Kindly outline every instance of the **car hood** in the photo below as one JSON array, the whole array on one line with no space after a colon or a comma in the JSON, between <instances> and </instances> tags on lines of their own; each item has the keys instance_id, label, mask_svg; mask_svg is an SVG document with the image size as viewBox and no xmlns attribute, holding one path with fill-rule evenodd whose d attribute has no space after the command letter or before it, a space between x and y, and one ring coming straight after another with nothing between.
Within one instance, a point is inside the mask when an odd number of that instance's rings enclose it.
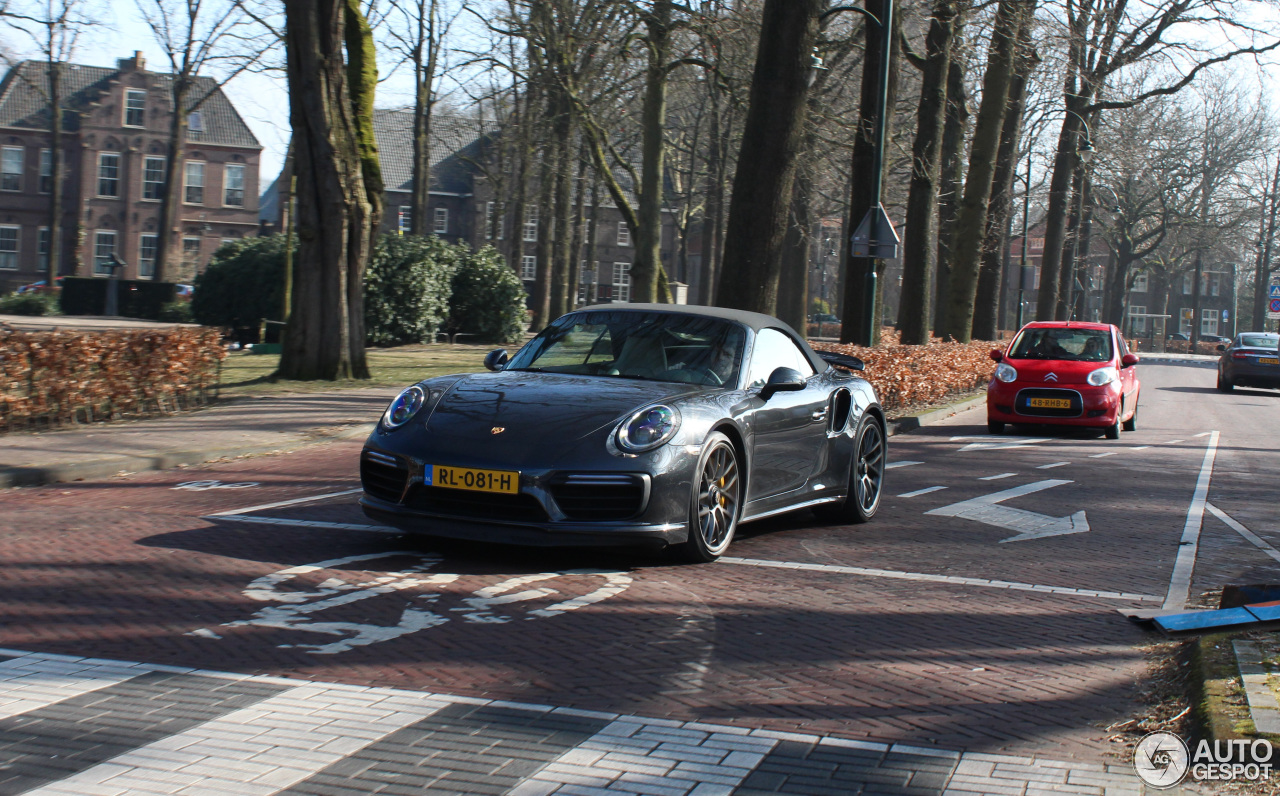
<instances>
[{"instance_id":1,"label":"car hood","mask_svg":"<svg viewBox=\"0 0 1280 796\"><path fill-rule=\"evenodd\" d=\"M584 439L605 433L631 412L648 405L706 389L680 383L516 371L470 375L452 384L426 420L423 440L435 449L458 450L513 464L553 451L567 451Z\"/></svg>"},{"instance_id":2,"label":"car hood","mask_svg":"<svg viewBox=\"0 0 1280 796\"><path fill-rule=\"evenodd\" d=\"M1064 360L1010 359L1004 360L1018 371L1017 382L1050 387L1057 385L1078 385L1087 384L1086 379L1089 373L1103 367L1115 367L1114 362L1088 362ZM1052 373L1057 379L1047 378Z\"/></svg>"}]
</instances>

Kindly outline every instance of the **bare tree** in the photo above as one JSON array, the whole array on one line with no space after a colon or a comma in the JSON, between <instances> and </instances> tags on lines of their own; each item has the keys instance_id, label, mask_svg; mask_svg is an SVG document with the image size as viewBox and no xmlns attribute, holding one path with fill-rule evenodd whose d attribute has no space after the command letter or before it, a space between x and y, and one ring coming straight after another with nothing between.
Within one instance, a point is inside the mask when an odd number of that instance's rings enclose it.
<instances>
[{"instance_id":1,"label":"bare tree","mask_svg":"<svg viewBox=\"0 0 1280 796\"><path fill-rule=\"evenodd\" d=\"M169 128L154 277L156 281L165 281L177 265L181 250L181 180L185 148L188 140L191 116L227 82L257 62L278 40L273 36L264 36L257 19L244 11L239 0L134 0L156 43L164 52L170 68L172 115ZM201 76L212 78L207 82L198 81Z\"/></svg>"},{"instance_id":2,"label":"bare tree","mask_svg":"<svg viewBox=\"0 0 1280 796\"><path fill-rule=\"evenodd\" d=\"M66 153L63 142L66 109L64 105L63 70L74 56L81 34L93 23L86 13L88 3L83 0L31 0L25 3L5 2L0 14L6 24L31 40L44 61L43 74L19 75L39 94L46 104L51 138L50 157L50 172L49 239L47 284L53 285L61 268L65 239L64 221L67 210L65 196Z\"/></svg>"}]
</instances>

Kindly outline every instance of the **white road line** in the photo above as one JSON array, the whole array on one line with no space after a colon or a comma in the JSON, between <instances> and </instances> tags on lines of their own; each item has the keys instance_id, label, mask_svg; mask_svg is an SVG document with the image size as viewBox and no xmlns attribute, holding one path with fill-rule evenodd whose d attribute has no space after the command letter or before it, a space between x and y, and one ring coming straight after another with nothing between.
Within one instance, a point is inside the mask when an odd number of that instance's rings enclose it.
<instances>
[{"instance_id":1,"label":"white road line","mask_svg":"<svg viewBox=\"0 0 1280 796\"><path fill-rule=\"evenodd\" d=\"M977 480L989 481L1000 480L1009 477L1017 476L1017 473L1009 472L980 478Z\"/></svg>"},{"instance_id":2,"label":"white road line","mask_svg":"<svg viewBox=\"0 0 1280 796\"><path fill-rule=\"evenodd\" d=\"M899 461L888 464L885 469L893 469L921 464L924 462L914 461Z\"/></svg>"},{"instance_id":3,"label":"white road line","mask_svg":"<svg viewBox=\"0 0 1280 796\"><path fill-rule=\"evenodd\" d=\"M404 532L388 526L341 523L256 516L207 515L201 519L257 524L308 527L329 530L348 530L367 531L391 534L400 534Z\"/></svg>"},{"instance_id":4,"label":"white road line","mask_svg":"<svg viewBox=\"0 0 1280 796\"><path fill-rule=\"evenodd\" d=\"M255 511L287 506L327 499L362 492L361 487L342 491L266 504L258 505L216 513L208 516L223 517Z\"/></svg>"},{"instance_id":5,"label":"white road line","mask_svg":"<svg viewBox=\"0 0 1280 796\"><path fill-rule=\"evenodd\" d=\"M1202 432L1195 435L1193 436L1197 438L1208 436L1212 433L1216 433L1214 432Z\"/></svg>"},{"instance_id":6,"label":"white road line","mask_svg":"<svg viewBox=\"0 0 1280 796\"><path fill-rule=\"evenodd\" d=\"M721 557L717 562L749 566L806 571L825 572L917 581L1050 593L1077 596L1138 601L1157 602L1161 600L1159 596L1139 594L1080 589L984 579L909 572L837 565L776 561L730 557Z\"/></svg>"},{"instance_id":7,"label":"white road line","mask_svg":"<svg viewBox=\"0 0 1280 796\"><path fill-rule=\"evenodd\" d=\"M1182 439L1177 439L1175 440L1169 441L1161 444L1176 444L1186 441Z\"/></svg>"},{"instance_id":8,"label":"white road line","mask_svg":"<svg viewBox=\"0 0 1280 796\"><path fill-rule=\"evenodd\" d=\"M898 495L897 497L904 498L908 498L917 496L941 490L948 488L944 486L934 486Z\"/></svg>"},{"instance_id":9,"label":"white road line","mask_svg":"<svg viewBox=\"0 0 1280 796\"><path fill-rule=\"evenodd\" d=\"M1216 517L1275 560L1280 561L1280 551L1269 544L1246 527L1211 503L1206 503L1205 507Z\"/></svg>"},{"instance_id":10,"label":"white road line","mask_svg":"<svg viewBox=\"0 0 1280 796\"><path fill-rule=\"evenodd\" d=\"M1161 610L1177 611L1184 608L1189 595L1198 545L1217 447L1219 431L1205 432L1210 435L1190 507L1188 511L1168 591Z\"/></svg>"},{"instance_id":11,"label":"white road line","mask_svg":"<svg viewBox=\"0 0 1280 796\"><path fill-rule=\"evenodd\" d=\"M27 793L36 796L74 796L112 788L139 796L170 796L191 791L233 793L239 796L269 796L304 780L398 730L424 719L450 703L433 695L402 692L393 698L376 690L333 689L322 683L299 686L244 708L118 756L90 768Z\"/></svg>"},{"instance_id":12,"label":"white road line","mask_svg":"<svg viewBox=\"0 0 1280 796\"><path fill-rule=\"evenodd\" d=\"M1062 466L1070 465L1072 462L1062 461L1049 464L1039 466L1035 469L1051 469Z\"/></svg>"},{"instance_id":13,"label":"white road line","mask_svg":"<svg viewBox=\"0 0 1280 796\"><path fill-rule=\"evenodd\" d=\"M1119 452L1115 451L1110 451L1091 455L1090 454L1089 458L1099 458L1111 456L1115 455Z\"/></svg>"},{"instance_id":14,"label":"white road line","mask_svg":"<svg viewBox=\"0 0 1280 796\"><path fill-rule=\"evenodd\" d=\"M1136 451L1146 450L1152 446L1136 446L1138 447L1134 447L1130 450L1137 452Z\"/></svg>"}]
</instances>

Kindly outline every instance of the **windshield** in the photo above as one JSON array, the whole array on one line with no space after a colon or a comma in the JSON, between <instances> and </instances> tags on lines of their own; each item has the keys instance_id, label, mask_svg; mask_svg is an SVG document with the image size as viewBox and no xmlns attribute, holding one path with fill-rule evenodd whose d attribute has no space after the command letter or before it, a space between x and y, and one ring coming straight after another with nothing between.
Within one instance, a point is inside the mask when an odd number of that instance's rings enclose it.
<instances>
[{"instance_id":1,"label":"windshield","mask_svg":"<svg viewBox=\"0 0 1280 796\"><path fill-rule=\"evenodd\" d=\"M680 382L710 386L736 385L746 332L740 325L715 318L659 312L652 313L595 311L568 315L556 321L518 352L505 369Z\"/></svg>"},{"instance_id":2,"label":"windshield","mask_svg":"<svg viewBox=\"0 0 1280 796\"><path fill-rule=\"evenodd\" d=\"M1275 348L1280 344L1280 335L1272 334L1241 334L1239 340L1239 346L1244 347Z\"/></svg>"},{"instance_id":3,"label":"windshield","mask_svg":"<svg viewBox=\"0 0 1280 796\"><path fill-rule=\"evenodd\" d=\"M1097 362L1110 361L1112 357L1112 344L1110 331L1105 329L1069 328L1026 328L1016 340L1009 354L1009 358Z\"/></svg>"}]
</instances>

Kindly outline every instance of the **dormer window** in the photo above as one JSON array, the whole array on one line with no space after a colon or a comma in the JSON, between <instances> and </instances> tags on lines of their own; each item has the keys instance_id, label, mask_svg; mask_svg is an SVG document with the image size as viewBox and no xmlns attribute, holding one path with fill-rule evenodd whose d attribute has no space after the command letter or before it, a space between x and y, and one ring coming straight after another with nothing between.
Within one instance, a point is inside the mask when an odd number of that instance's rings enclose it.
<instances>
[{"instance_id":1,"label":"dormer window","mask_svg":"<svg viewBox=\"0 0 1280 796\"><path fill-rule=\"evenodd\" d=\"M194 111L189 114L188 121L188 129L193 132L204 132L203 118L202 113L198 111Z\"/></svg>"},{"instance_id":2,"label":"dormer window","mask_svg":"<svg viewBox=\"0 0 1280 796\"><path fill-rule=\"evenodd\" d=\"M124 126L131 127L145 127L145 119L146 91L130 89L125 91L125 111Z\"/></svg>"}]
</instances>

